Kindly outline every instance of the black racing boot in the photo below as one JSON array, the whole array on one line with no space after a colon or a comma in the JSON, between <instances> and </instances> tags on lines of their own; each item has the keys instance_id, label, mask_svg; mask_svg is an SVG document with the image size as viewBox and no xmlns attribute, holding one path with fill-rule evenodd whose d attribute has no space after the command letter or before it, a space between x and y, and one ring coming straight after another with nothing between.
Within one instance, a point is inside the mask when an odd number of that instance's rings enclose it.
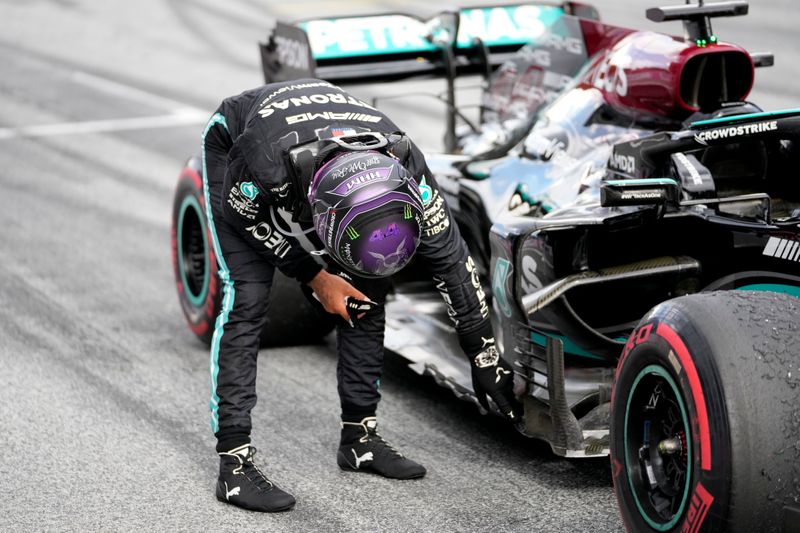
<instances>
[{"instance_id":1,"label":"black racing boot","mask_svg":"<svg viewBox=\"0 0 800 533\"><path fill-rule=\"evenodd\" d=\"M340 446L337 456L337 464L344 470L351 470L374 473L390 478L401 479L422 478L426 473L426 469L421 465L406 458L389 445L377 432L377 422L375 417L366 417L360 423L342 422L342 428Z\"/></svg>"},{"instance_id":2,"label":"black racing boot","mask_svg":"<svg viewBox=\"0 0 800 533\"><path fill-rule=\"evenodd\" d=\"M220 471L216 489L216 496L218 500L250 510L264 512L277 512L291 509L295 504L295 498L279 488L265 476L252 461L257 449L247 444L225 452L220 452Z\"/></svg>"}]
</instances>

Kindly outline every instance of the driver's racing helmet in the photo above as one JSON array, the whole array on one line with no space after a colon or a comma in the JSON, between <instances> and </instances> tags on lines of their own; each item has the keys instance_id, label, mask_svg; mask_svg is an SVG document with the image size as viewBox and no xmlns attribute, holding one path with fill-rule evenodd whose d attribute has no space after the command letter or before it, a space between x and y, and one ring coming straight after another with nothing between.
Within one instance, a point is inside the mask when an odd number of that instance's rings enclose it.
<instances>
[{"instance_id":1,"label":"driver's racing helmet","mask_svg":"<svg viewBox=\"0 0 800 533\"><path fill-rule=\"evenodd\" d=\"M418 186L410 172L395 159L376 150L339 151L315 172L308 191L308 197L312 210L314 227L328 254L340 265L352 273L362 277L377 278L389 276L401 270L412 258L420 240L423 206Z\"/></svg>"}]
</instances>

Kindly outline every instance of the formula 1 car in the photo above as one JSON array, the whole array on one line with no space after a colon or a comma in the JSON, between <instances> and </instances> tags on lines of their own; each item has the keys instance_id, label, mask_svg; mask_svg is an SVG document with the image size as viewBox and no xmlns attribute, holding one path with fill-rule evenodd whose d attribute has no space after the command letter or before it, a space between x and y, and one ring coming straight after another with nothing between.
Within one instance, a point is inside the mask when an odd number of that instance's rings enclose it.
<instances>
[{"instance_id":1,"label":"formula 1 car","mask_svg":"<svg viewBox=\"0 0 800 533\"><path fill-rule=\"evenodd\" d=\"M800 201L800 110L765 113L745 100L753 82L753 68L772 60L718 40L711 30L711 17L746 14L747 3L733 2L648 9L651 21L684 20L684 38L621 28L599 22L593 9L575 4L473 8L425 22L397 15L371 17L359 34L360 18L305 22L293 27L279 24L261 50L267 80L313 75L346 81L442 73L448 81L446 153L428 158L479 267L474 274L491 298L504 357L516 365L516 391L526 407L522 433L548 442L555 453L569 458L610 455L614 486L625 526L631 531L800 531ZM462 357L440 296L407 267L387 305L386 346L462 398L473 400L468 362ZM462 72L484 72L487 81L480 123L459 130L453 80ZM522 46L476 30L493 12L498 20L525 21L530 42ZM183 256L209 262L209 252L178 236L175 244L178 286L192 275ZM176 197L176 235L181 236L182 205L193 205L187 189ZM339 39L314 40L319 35L349 35L347 51ZM458 19L472 21L459 29Z\"/></svg>"}]
</instances>

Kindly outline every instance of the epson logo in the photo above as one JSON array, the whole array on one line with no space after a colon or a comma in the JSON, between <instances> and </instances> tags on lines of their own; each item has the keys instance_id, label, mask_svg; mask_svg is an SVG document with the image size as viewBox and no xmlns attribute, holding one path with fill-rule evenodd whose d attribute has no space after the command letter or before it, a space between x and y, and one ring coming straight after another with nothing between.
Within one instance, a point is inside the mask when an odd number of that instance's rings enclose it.
<instances>
[{"instance_id":1,"label":"epson logo","mask_svg":"<svg viewBox=\"0 0 800 533\"><path fill-rule=\"evenodd\" d=\"M609 167L619 170L628 174L634 174L636 167L635 157L613 153L609 161Z\"/></svg>"}]
</instances>

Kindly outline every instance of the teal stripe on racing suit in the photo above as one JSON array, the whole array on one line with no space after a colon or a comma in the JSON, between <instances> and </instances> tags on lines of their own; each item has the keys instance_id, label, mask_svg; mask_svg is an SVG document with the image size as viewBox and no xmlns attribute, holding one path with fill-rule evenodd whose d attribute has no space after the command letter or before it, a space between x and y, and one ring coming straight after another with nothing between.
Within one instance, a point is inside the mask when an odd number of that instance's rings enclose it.
<instances>
[{"instance_id":1,"label":"teal stripe on racing suit","mask_svg":"<svg viewBox=\"0 0 800 533\"><path fill-rule=\"evenodd\" d=\"M208 226L212 237L212 243L219 268L219 275L223 285L223 292L222 309L216 320L214 333L212 338L210 354L211 398L210 402L212 431L217 432L219 427L218 420L218 414L219 398L217 394L217 381L219 369L219 342L235 298L235 289L232 281L229 276L229 271L221 252L213 218L207 175L205 140L211 128L217 124L222 125L228 132L228 127L224 116L216 112L210 119L203 132L201 139L201 145L203 180L203 188Z\"/></svg>"}]
</instances>

